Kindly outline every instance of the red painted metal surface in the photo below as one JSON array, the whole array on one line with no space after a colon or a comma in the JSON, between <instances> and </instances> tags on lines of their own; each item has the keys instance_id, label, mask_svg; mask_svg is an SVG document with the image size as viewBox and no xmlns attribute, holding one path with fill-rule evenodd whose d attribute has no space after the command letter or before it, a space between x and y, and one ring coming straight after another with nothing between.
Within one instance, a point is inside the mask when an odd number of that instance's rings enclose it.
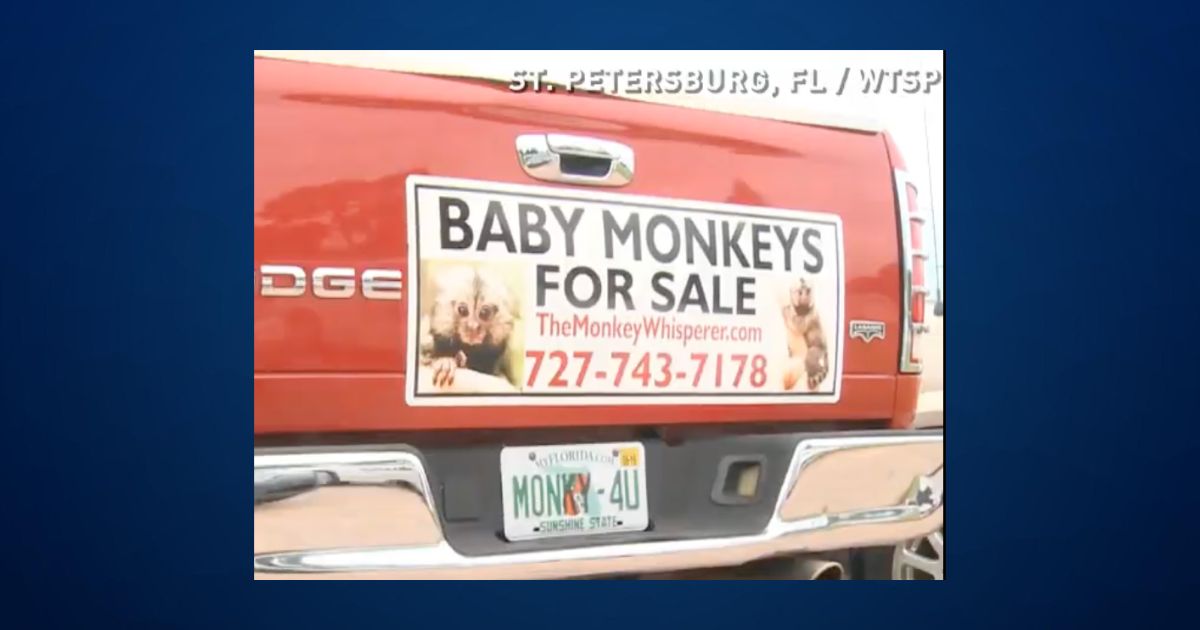
<instances>
[{"instance_id":1,"label":"red painted metal surface","mask_svg":"<svg viewBox=\"0 0 1200 630\"><path fill-rule=\"evenodd\" d=\"M557 132L596 136L625 143L637 152L635 181L618 192L675 198L804 209L841 215L845 231L846 318L882 321L895 331L899 316L898 248L891 171L885 135L822 128L580 94L516 94L497 83L258 59L254 79L255 155L255 432L326 431L748 421L898 420L912 415L913 396L897 394L897 335L867 344L846 339L842 399L835 405L755 405L454 408L406 407L403 387L407 327L405 302L360 299L265 298L258 295L258 267L263 264L406 269L405 179L413 173L520 183L536 183L519 168L513 142L520 133Z\"/></svg>"}]
</instances>

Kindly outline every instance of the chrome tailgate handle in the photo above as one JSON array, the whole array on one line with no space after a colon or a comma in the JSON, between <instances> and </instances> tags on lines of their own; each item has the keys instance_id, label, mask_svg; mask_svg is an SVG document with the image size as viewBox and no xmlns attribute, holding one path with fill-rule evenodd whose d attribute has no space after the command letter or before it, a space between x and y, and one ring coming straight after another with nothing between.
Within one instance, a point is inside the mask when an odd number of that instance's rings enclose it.
<instances>
[{"instance_id":1,"label":"chrome tailgate handle","mask_svg":"<svg viewBox=\"0 0 1200 630\"><path fill-rule=\"evenodd\" d=\"M530 176L540 180L600 186L624 186L632 180L634 172L634 152L629 146L616 142L588 137L564 134L521 134L516 139L516 147L519 161L524 171Z\"/></svg>"}]
</instances>

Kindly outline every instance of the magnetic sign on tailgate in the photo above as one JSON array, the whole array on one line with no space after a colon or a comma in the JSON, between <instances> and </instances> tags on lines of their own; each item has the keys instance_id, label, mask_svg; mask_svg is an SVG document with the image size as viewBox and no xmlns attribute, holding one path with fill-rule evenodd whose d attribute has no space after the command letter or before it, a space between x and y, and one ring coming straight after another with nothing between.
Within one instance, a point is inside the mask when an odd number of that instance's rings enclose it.
<instances>
[{"instance_id":1,"label":"magnetic sign on tailgate","mask_svg":"<svg viewBox=\"0 0 1200 630\"><path fill-rule=\"evenodd\" d=\"M409 279L407 293L409 313L408 402L414 405L578 404L835 403L840 395L844 288L842 225L834 214L414 175L407 180Z\"/></svg>"}]
</instances>

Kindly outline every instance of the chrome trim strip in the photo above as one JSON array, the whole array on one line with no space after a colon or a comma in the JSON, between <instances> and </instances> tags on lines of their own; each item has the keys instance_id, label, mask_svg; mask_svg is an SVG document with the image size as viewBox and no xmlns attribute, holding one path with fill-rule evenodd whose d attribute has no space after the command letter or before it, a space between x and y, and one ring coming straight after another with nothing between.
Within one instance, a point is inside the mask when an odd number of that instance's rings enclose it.
<instances>
[{"instance_id":1,"label":"chrome trim strip","mask_svg":"<svg viewBox=\"0 0 1200 630\"><path fill-rule=\"evenodd\" d=\"M464 557L443 540L437 544L397 547L353 548L278 551L255 554L253 561L255 571L283 573L311 573L468 568L543 563L556 561L610 559L724 549L770 542L789 536L858 525L902 523L927 517L944 503L943 467L914 480L909 491L896 505L832 514L823 514L786 522L778 514L804 470L822 457L844 450L894 445L943 442L941 432L908 432L864 436L822 437L801 441L797 446L776 502L775 514L762 533L748 536L593 546L558 550ZM431 510L435 509L428 478L417 455L407 450L367 452L255 455L255 475L269 475L312 471L329 480L327 484L376 484L403 483L420 491Z\"/></svg>"},{"instance_id":2,"label":"chrome trim strip","mask_svg":"<svg viewBox=\"0 0 1200 630\"><path fill-rule=\"evenodd\" d=\"M900 234L901 244L900 264L902 285L901 292L900 359L898 364L902 373L918 374L922 372L922 363L912 361L912 352L916 333L912 319L913 281L912 255L913 251L911 232L908 222L914 215L915 209L909 207L906 187L911 184L915 190L916 185L903 170L893 169L897 207L897 223Z\"/></svg>"}]
</instances>

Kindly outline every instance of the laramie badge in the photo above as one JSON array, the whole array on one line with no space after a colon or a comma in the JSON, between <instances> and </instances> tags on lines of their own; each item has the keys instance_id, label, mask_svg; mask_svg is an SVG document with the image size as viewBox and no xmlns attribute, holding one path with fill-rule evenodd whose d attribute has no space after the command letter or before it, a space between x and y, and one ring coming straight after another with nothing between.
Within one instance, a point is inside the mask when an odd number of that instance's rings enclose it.
<instances>
[{"instance_id":1,"label":"laramie badge","mask_svg":"<svg viewBox=\"0 0 1200 630\"><path fill-rule=\"evenodd\" d=\"M850 323L850 339L858 338L868 343L875 339L885 339L885 323L876 321L852 320Z\"/></svg>"}]
</instances>

